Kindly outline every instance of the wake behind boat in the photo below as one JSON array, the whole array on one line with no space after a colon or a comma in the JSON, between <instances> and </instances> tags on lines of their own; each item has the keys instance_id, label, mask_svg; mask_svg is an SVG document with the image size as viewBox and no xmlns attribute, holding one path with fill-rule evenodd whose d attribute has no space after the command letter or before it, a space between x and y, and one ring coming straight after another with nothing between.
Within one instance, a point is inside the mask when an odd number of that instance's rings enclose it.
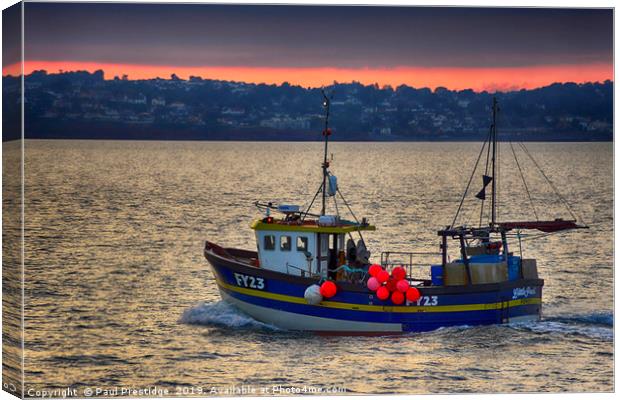
<instances>
[{"instance_id":1,"label":"wake behind boat","mask_svg":"<svg viewBox=\"0 0 620 400\"><path fill-rule=\"evenodd\" d=\"M493 99L493 122L481 150L452 224L438 231L440 242L438 253L382 251L379 262L373 264L362 233L374 231L375 227L364 218L358 220L339 188L336 176L331 173L328 157L330 99L324 94L325 121L322 181L309 206L303 210L300 206L255 202L264 215L250 224L256 235L257 251L230 248L206 241L204 253L212 268L222 298L257 320L286 329L338 334L382 334L432 330L448 326L493 324L540 319L542 311L542 289L545 282L538 276L536 260L523 257L522 238L528 237L527 231L539 231L547 234L585 227L579 224L565 201L573 219L537 220L501 222L497 220L498 145L496 119L498 111L497 101ZM456 224L479 163L486 149L487 161L482 179L483 187L475 196L481 202L479 223L474 226ZM319 195L321 199L320 213L310 213ZM334 212L327 214L328 200L333 200ZM564 200L541 169L542 174L560 198ZM539 166L524 145L520 144L534 164ZM526 192L531 201L529 190L519 165ZM346 209L351 216L345 218L339 211ZM491 200L485 203L489 185ZM436 256L436 264L426 261ZM489 219L486 224L482 223L485 216Z\"/></svg>"}]
</instances>

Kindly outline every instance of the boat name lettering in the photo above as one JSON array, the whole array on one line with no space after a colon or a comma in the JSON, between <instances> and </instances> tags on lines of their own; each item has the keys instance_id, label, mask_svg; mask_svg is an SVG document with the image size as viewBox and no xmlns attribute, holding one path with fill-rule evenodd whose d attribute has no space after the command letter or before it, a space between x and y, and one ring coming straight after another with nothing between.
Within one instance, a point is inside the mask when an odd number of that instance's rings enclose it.
<instances>
[{"instance_id":1,"label":"boat name lettering","mask_svg":"<svg viewBox=\"0 0 620 400\"><path fill-rule=\"evenodd\" d=\"M513 294L512 299L514 300L520 298L525 298L536 295L536 291L535 288L530 287L527 287L523 288L514 288L513 290Z\"/></svg>"},{"instance_id":2,"label":"boat name lettering","mask_svg":"<svg viewBox=\"0 0 620 400\"><path fill-rule=\"evenodd\" d=\"M438 297L436 296L421 296L416 302L418 306L434 306L438 304Z\"/></svg>"},{"instance_id":3,"label":"boat name lettering","mask_svg":"<svg viewBox=\"0 0 620 400\"><path fill-rule=\"evenodd\" d=\"M261 290L265 290L265 283L263 278L245 275L244 274L234 273L235 280L238 286L243 287Z\"/></svg>"}]
</instances>

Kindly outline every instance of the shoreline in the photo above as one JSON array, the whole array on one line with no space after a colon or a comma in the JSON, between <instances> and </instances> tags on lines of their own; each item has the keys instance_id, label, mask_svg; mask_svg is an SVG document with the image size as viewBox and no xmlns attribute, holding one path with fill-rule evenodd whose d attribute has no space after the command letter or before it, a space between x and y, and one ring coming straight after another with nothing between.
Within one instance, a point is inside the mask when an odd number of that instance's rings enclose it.
<instances>
[{"instance_id":1,"label":"shoreline","mask_svg":"<svg viewBox=\"0 0 620 400\"><path fill-rule=\"evenodd\" d=\"M25 137L24 140L51 141L61 140L84 141L127 141L146 142L150 141L155 142L237 142L241 143L245 142L250 143L323 143L323 140L286 140L284 139L280 140L266 139L262 140L248 139L157 139L117 138L53 137ZM480 143L484 140L474 139L461 140L457 139L446 139L430 140L426 139L414 140L372 140L352 139L350 140L330 140L330 143ZM532 143L614 143L614 139L606 140L602 139L598 140L570 140L497 140L501 143L509 143L513 141ZM15 139L3 140L3 143L13 142L21 140L20 137Z\"/></svg>"}]
</instances>

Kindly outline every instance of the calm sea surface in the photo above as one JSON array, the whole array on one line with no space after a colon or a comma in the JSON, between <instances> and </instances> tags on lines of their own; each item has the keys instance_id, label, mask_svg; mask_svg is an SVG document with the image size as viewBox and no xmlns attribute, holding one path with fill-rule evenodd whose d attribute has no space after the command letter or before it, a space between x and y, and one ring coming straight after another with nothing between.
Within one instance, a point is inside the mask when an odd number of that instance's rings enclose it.
<instances>
[{"instance_id":1,"label":"calm sea surface","mask_svg":"<svg viewBox=\"0 0 620 400\"><path fill-rule=\"evenodd\" d=\"M259 392L274 388L346 388L347 393L421 393L454 392L613 391L613 145L609 143L531 143L527 147L591 229L524 242L524 256L538 259L540 275L545 279L542 322L502 326L452 328L397 337L321 337L278 330L256 322L220 301L214 278L202 254L205 238L227 246L255 249L250 221L260 215L251 203L256 200L308 204L321 182L322 143L58 141L27 141L26 146L25 374L27 395L56 388L75 388L81 396L86 388L166 389L170 395L209 393L215 387L222 392L234 385ZM335 158L331 167L354 211L377 225L378 230L365 235L370 249L377 258L382 250L438 250L437 228L450 224L480 147L480 143L336 143L329 147ZM508 144L501 144L500 219L534 217ZM539 218L571 217L521 151L517 151ZM475 194L482 179L477 175L463 215L473 224L477 214Z\"/></svg>"}]
</instances>

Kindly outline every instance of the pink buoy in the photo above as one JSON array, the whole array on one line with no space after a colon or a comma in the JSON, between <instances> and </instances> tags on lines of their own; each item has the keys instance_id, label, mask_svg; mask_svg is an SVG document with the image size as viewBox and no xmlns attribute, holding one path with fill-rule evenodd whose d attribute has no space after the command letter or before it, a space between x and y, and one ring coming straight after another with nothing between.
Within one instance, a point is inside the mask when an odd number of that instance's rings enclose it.
<instances>
[{"instance_id":1,"label":"pink buoy","mask_svg":"<svg viewBox=\"0 0 620 400\"><path fill-rule=\"evenodd\" d=\"M408 281L404 279L400 279L396 284L396 287L399 292L406 293L410 287Z\"/></svg>"},{"instance_id":2,"label":"pink buoy","mask_svg":"<svg viewBox=\"0 0 620 400\"><path fill-rule=\"evenodd\" d=\"M397 281L399 281L405 278L406 276L406 272L404 268L400 266L396 267L392 270L392 277Z\"/></svg>"},{"instance_id":3,"label":"pink buoy","mask_svg":"<svg viewBox=\"0 0 620 400\"><path fill-rule=\"evenodd\" d=\"M379 287L376 293L378 298L381 300L385 300L389 298L390 297L390 293L388 289L384 286L380 286L382 287Z\"/></svg>"},{"instance_id":4,"label":"pink buoy","mask_svg":"<svg viewBox=\"0 0 620 400\"><path fill-rule=\"evenodd\" d=\"M368 270L369 275L373 277L376 277L378 273L382 270L382 268L381 266L377 264L374 264L370 266Z\"/></svg>"},{"instance_id":5,"label":"pink buoy","mask_svg":"<svg viewBox=\"0 0 620 400\"><path fill-rule=\"evenodd\" d=\"M373 277L370 277L367 282L367 288L372 291L377 291L377 290L381 285L377 278Z\"/></svg>"},{"instance_id":6,"label":"pink buoy","mask_svg":"<svg viewBox=\"0 0 620 400\"><path fill-rule=\"evenodd\" d=\"M402 292L396 291L392 293L391 298L392 302L396 305L399 305L403 303L405 299L405 295Z\"/></svg>"},{"instance_id":7,"label":"pink buoy","mask_svg":"<svg viewBox=\"0 0 620 400\"><path fill-rule=\"evenodd\" d=\"M383 270L381 270L377 275L376 277L380 283L384 283L388 281L390 277L389 273L387 271Z\"/></svg>"}]
</instances>

